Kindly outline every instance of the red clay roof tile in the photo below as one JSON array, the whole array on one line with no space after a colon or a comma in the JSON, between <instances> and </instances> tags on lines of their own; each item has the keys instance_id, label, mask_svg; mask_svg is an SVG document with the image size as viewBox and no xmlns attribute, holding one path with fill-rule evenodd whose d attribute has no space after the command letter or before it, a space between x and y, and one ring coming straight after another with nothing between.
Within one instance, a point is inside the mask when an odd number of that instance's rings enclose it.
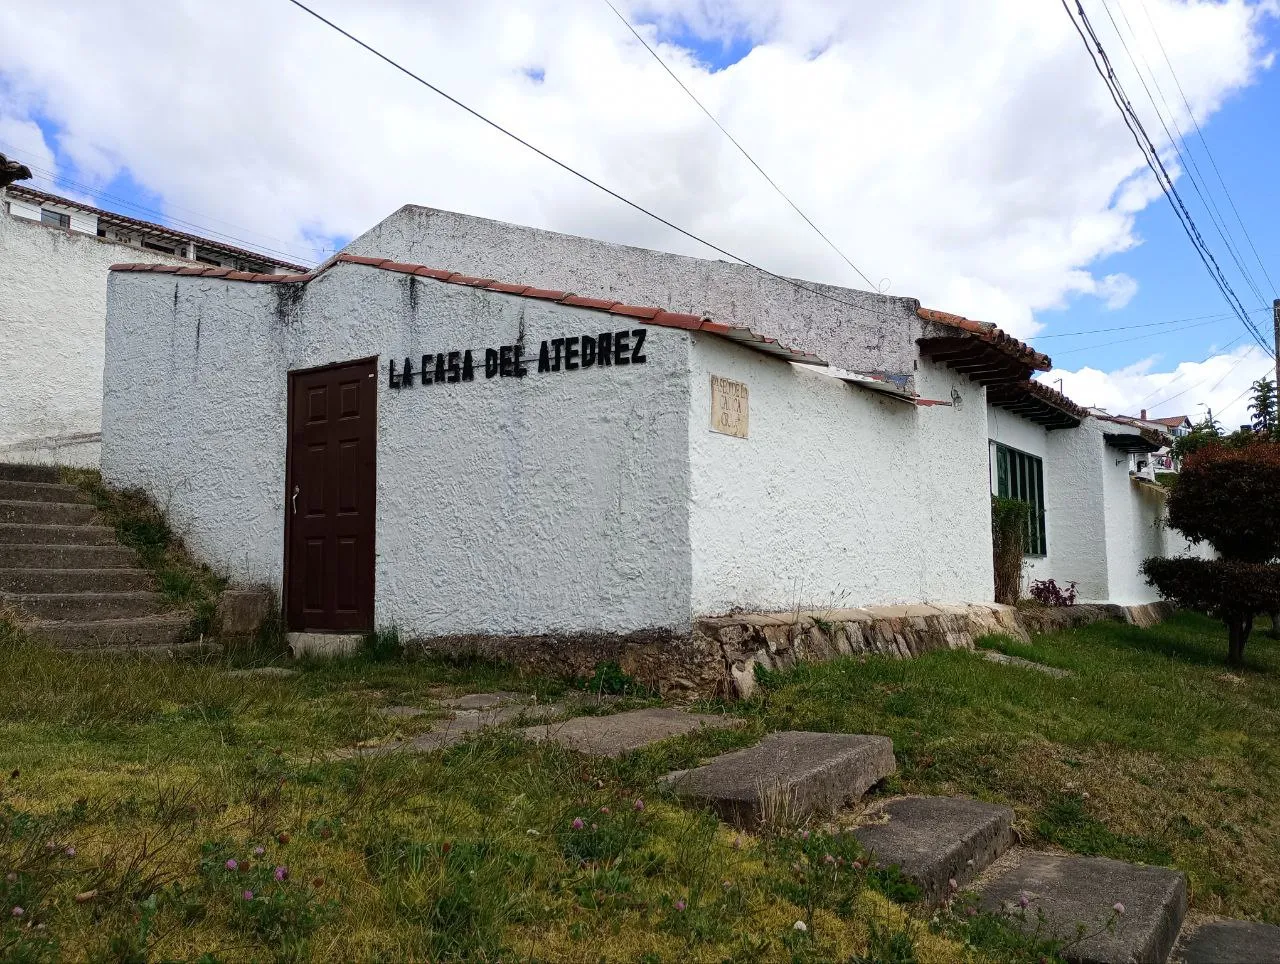
<instances>
[{"instance_id":1,"label":"red clay roof tile","mask_svg":"<svg viewBox=\"0 0 1280 964\"><path fill-rule=\"evenodd\" d=\"M1011 336L993 324L977 321L950 313L927 308L919 307L916 314L924 320L950 327L967 333L998 348L1003 352L1035 369L1047 371L1053 366L1048 356L1035 350L1023 342Z\"/></svg>"}]
</instances>

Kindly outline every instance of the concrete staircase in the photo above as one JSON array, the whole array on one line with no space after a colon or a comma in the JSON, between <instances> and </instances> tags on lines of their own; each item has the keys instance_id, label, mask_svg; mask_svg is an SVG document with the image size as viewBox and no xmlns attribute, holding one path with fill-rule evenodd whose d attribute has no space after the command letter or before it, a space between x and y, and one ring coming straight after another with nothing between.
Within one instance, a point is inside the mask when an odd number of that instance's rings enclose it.
<instances>
[{"instance_id":1,"label":"concrete staircase","mask_svg":"<svg viewBox=\"0 0 1280 964\"><path fill-rule=\"evenodd\" d=\"M14 612L20 625L37 638L63 649L189 648L183 644L190 622L190 613L173 611L162 594L156 592L151 574L140 567L136 553L119 543L112 528L102 524L87 496L76 487L60 483L57 467L0 464L0 608Z\"/></svg>"}]
</instances>

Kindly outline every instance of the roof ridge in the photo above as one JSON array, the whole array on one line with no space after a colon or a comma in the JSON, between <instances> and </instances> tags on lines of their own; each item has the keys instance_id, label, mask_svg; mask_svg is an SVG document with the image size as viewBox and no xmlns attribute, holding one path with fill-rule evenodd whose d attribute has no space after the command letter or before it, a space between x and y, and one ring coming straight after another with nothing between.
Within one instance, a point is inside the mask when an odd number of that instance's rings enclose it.
<instances>
[{"instance_id":1,"label":"roof ridge","mask_svg":"<svg viewBox=\"0 0 1280 964\"><path fill-rule=\"evenodd\" d=\"M916 313L921 319L964 331L990 344L1035 369L1046 371L1052 369L1052 362L1049 356L1037 351L1024 342L1010 335L992 323L970 319L960 315L924 307L917 307Z\"/></svg>"}]
</instances>

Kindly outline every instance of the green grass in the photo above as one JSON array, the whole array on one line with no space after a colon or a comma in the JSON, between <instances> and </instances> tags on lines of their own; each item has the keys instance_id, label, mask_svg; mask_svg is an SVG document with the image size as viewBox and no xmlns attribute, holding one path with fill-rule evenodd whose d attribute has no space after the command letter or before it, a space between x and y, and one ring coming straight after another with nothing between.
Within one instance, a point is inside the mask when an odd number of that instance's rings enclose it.
<instances>
[{"instance_id":1,"label":"green grass","mask_svg":"<svg viewBox=\"0 0 1280 964\"><path fill-rule=\"evenodd\" d=\"M228 678L217 660L97 659L43 650L0 621L0 842L0 959L9 960L590 960L984 960L980 952L965 949L966 930L937 934L893 901L911 896L892 872L852 866L859 852L851 835L823 832L738 836L708 813L681 807L655 785L657 776L758 739L761 725L700 734L611 761L593 760L496 732L434 754L350 759L334 752L351 745L406 736L430 724L421 719L387 720L375 708L457 691L503 688L563 697L564 681L525 679L496 664L393 660L385 638L350 662L303 664L299 677Z\"/></svg>"},{"instance_id":2,"label":"green grass","mask_svg":"<svg viewBox=\"0 0 1280 964\"><path fill-rule=\"evenodd\" d=\"M860 851L839 823L744 836L666 796L656 779L781 728L883 733L894 738L901 771L884 792L964 793L1012 804L1025 843L1176 866L1187 872L1196 909L1273 921L1280 902L1279 754L1280 654L1262 637L1253 639L1247 671L1227 674L1221 628L1200 617L1182 616L1151 631L1109 623L1038 638L1029 646L992 638L985 643L1078 674L1068 680L987 662L968 652L937 652L915 660L847 660L766 676L757 699L723 708L744 718L742 729L704 732L614 760L592 760L495 732L430 755L353 758L338 755L344 747L406 737L430 725L430 716L390 721L375 711L383 705L423 703L444 693L512 688L551 701L570 692L564 680L526 678L497 663L406 659L393 635L383 634L351 661L303 663L296 678L228 678L224 661L86 658L37 648L0 620L0 960L453 959L490 960L1034 961L1054 951L960 905L926 922L903 911L913 890L889 870L854 866ZM644 693L625 697L620 708L655 702ZM595 686L618 675L605 666Z\"/></svg>"},{"instance_id":3,"label":"green grass","mask_svg":"<svg viewBox=\"0 0 1280 964\"><path fill-rule=\"evenodd\" d=\"M173 531L164 512L141 490L118 491L104 486L99 471L83 469L62 469L64 481L79 487L88 495L106 523L114 528L120 543L136 551L143 567L152 571L159 588L174 608L189 611L193 617L191 633L193 638L212 632L218 596L227 584L227 579L194 559L187 551L179 535Z\"/></svg>"},{"instance_id":4,"label":"green grass","mask_svg":"<svg viewBox=\"0 0 1280 964\"><path fill-rule=\"evenodd\" d=\"M1280 922L1280 712L1280 649L1260 631L1250 638L1247 669L1230 674L1223 664L1227 646L1222 626L1198 615L1183 614L1151 630L1107 622L1035 638L1029 646L993 636L982 643L1007 653L1073 671L1075 678L1055 679L1031 670L993 664L963 651L936 652L912 661L867 660L805 666L780 676L766 676L761 695L742 709L766 727L881 733L893 737L900 769L894 790L923 793L962 793L1013 805L1026 843L1181 868L1189 875L1192 904L1199 910Z\"/></svg>"}]
</instances>

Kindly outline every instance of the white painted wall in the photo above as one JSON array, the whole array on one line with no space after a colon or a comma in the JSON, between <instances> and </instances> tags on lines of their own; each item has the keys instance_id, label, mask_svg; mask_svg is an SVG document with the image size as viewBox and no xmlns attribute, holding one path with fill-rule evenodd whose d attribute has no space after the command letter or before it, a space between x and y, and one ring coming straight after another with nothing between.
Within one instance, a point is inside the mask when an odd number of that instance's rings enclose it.
<instances>
[{"instance_id":1,"label":"white painted wall","mask_svg":"<svg viewBox=\"0 0 1280 964\"><path fill-rule=\"evenodd\" d=\"M803 288L745 265L616 244L408 204L348 244L345 252L421 264L509 282L529 284L591 296L708 315L720 321L741 325L813 350L835 365L855 369L911 374L918 352L914 341L920 327L915 301L803 280Z\"/></svg>"},{"instance_id":2,"label":"white painted wall","mask_svg":"<svg viewBox=\"0 0 1280 964\"><path fill-rule=\"evenodd\" d=\"M63 231L40 224L38 207L34 221L0 213L0 460L88 465L98 464L97 434L100 430L107 270L112 263L137 260L137 250L80 233ZM155 255L156 262L183 264L182 260Z\"/></svg>"},{"instance_id":3,"label":"white painted wall","mask_svg":"<svg viewBox=\"0 0 1280 964\"><path fill-rule=\"evenodd\" d=\"M918 408L711 337L695 336L689 433L692 486L690 517L694 611L701 614L744 610L775 611L928 601L990 601L992 594L989 512L984 491L985 439L972 431L982 412L980 389L972 389L971 408ZM730 378L748 385L749 435L746 439L711 432L711 375ZM935 373L937 390L957 384L949 372Z\"/></svg>"},{"instance_id":4,"label":"white painted wall","mask_svg":"<svg viewBox=\"0 0 1280 964\"><path fill-rule=\"evenodd\" d=\"M112 485L142 485L166 508L197 554L239 577L282 584L287 371L380 354L375 597L376 624L397 627L408 636L688 628L690 611L688 412L688 334L649 327L644 366L550 373L396 391L386 387L386 358L514 343L522 330L527 346L549 337L638 327L604 314L344 264L306 286L251 284L164 275L117 273L110 279L103 474Z\"/></svg>"}]
</instances>

